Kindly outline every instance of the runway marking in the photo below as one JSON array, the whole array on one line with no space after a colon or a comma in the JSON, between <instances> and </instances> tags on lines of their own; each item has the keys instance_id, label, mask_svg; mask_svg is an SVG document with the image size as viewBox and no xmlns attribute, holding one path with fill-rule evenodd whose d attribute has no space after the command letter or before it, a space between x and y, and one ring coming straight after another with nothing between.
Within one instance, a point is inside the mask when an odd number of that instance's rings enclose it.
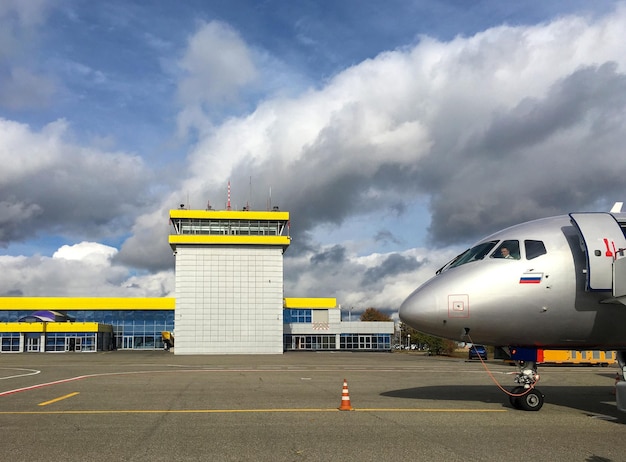
<instances>
[{"instance_id":1,"label":"runway marking","mask_svg":"<svg viewBox=\"0 0 626 462\"><path fill-rule=\"evenodd\" d=\"M601 414L589 414L588 416L594 419L609 421L617 421L618 419L617 417Z\"/></svg>"},{"instance_id":2,"label":"runway marking","mask_svg":"<svg viewBox=\"0 0 626 462\"><path fill-rule=\"evenodd\" d=\"M75 396L79 394L79 392L75 392L47 401L38 404L38 406L44 406L55 403L62 400Z\"/></svg>"},{"instance_id":3,"label":"runway marking","mask_svg":"<svg viewBox=\"0 0 626 462\"><path fill-rule=\"evenodd\" d=\"M0 393L0 397L22 392L84 379L91 378L110 376L174 373L178 374L183 373L196 373L200 372L221 373L232 373L251 372L255 373L264 372L279 372L283 373L302 372L311 372L311 368L285 369L253 369L245 368L223 369L211 368L209 369L187 369L131 371L87 374L34 385L6 391ZM356 372L369 371L372 369L347 369L343 368L331 369L326 368L324 369L316 369L313 372L336 372L340 371L347 372ZM397 369L375 369L376 371L389 372L407 372L407 370ZM419 372L436 372L436 370L419 370ZM478 372L483 373L483 371Z\"/></svg>"},{"instance_id":4,"label":"runway marking","mask_svg":"<svg viewBox=\"0 0 626 462\"><path fill-rule=\"evenodd\" d=\"M4 392L0 392L0 397L20 392L41 388L48 386L65 383L73 381L80 380L84 378L96 376L104 374L95 374L93 375L89 375L79 376L71 378L54 381L25 387L6 391Z\"/></svg>"},{"instance_id":5,"label":"runway marking","mask_svg":"<svg viewBox=\"0 0 626 462\"><path fill-rule=\"evenodd\" d=\"M28 371L28 373L13 375L12 376L0 377L0 380L5 380L9 379L22 377L40 374L42 372L39 370L26 369L16 368L0 368L0 369L7 370Z\"/></svg>"},{"instance_id":6,"label":"runway marking","mask_svg":"<svg viewBox=\"0 0 626 462\"><path fill-rule=\"evenodd\" d=\"M214 409L182 410L76 410L54 411L0 411L0 415L32 415L55 414L76 414L81 415L92 414L235 414L258 413L302 413L306 412L321 413L335 412L342 413L347 413L336 408L322 408L318 409L312 408L296 408L292 409ZM508 412L508 409L461 409L457 408L453 409L433 408L418 409L404 408L362 408L346 412L363 412L367 413L376 412L403 412L426 413L499 413Z\"/></svg>"}]
</instances>

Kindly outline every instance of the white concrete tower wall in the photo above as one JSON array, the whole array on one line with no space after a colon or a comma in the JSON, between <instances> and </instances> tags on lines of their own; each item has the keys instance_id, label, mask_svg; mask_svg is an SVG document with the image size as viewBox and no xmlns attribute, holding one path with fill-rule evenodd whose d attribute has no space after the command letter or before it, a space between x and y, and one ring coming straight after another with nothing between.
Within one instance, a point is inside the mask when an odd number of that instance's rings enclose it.
<instances>
[{"instance_id":1,"label":"white concrete tower wall","mask_svg":"<svg viewBox=\"0 0 626 462\"><path fill-rule=\"evenodd\" d=\"M282 338L283 326L283 265L281 248L268 246L202 246L184 245L177 248L176 263L175 354L281 354L283 350Z\"/></svg>"}]
</instances>

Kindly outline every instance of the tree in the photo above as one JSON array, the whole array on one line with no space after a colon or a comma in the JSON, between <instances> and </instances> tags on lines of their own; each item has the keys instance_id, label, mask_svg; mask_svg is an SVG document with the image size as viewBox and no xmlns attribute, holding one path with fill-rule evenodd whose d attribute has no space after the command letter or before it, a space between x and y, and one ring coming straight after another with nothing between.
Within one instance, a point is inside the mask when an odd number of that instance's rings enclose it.
<instances>
[{"instance_id":1,"label":"tree","mask_svg":"<svg viewBox=\"0 0 626 462\"><path fill-rule=\"evenodd\" d=\"M426 347L430 355L449 355L453 353L456 347L456 343L454 341L424 334L403 323L400 324L401 334L401 339L405 339L410 334L410 340L412 344L416 344L421 347Z\"/></svg>"},{"instance_id":2,"label":"tree","mask_svg":"<svg viewBox=\"0 0 626 462\"><path fill-rule=\"evenodd\" d=\"M389 316L373 307L368 308L361 314L360 319L362 321L390 321L392 320Z\"/></svg>"}]
</instances>

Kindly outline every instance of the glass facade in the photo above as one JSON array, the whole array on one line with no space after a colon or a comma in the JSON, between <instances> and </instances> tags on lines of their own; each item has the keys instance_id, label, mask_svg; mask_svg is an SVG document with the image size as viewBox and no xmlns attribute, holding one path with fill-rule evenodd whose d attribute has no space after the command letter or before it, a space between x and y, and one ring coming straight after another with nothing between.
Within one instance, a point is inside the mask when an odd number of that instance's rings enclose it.
<instances>
[{"instance_id":1,"label":"glass facade","mask_svg":"<svg viewBox=\"0 0 626 462\"><path fill-rule=\"evenodd\" d=\"M47 333L45 349L46 352L56 352L75 351L92 352L97 351L98 343L98 334L94 332L68 332L66 333ZM101 351L103 349L101 344L100 349Z\"/></svg>"},{"instance_id":2,"label":"glass facade","mask_svg":"<svg viewBox=\"0 0 626 462\"><path fill-rule=\"evenodd\" d=\"M0 310L0 322L16 322L23 317L27 316L32 314L32 310L27 311L15 310Z\"/></svg>"},{"instance_id":3,"label":"glass facade","mask_svg":"<svg viewBox=\"0 0 626 462\"><path fill-rule=\"evenodd\" d=\"M28 332L0 332L1 352L33 352L106 351L114 349L123 350L159 350L164 348L162 332L174 332L174 319L175 311L171 309L136 310L130 309L62 310L77 322L96 323L111 326L112 332L78 332L74 331L70 332L57 331L40 333ZM332 333L328 329L341 329L341 323L313 323L314 309L291 308L283 310L283 320L286 332L283 336L283 351L327 351L340 350L363 351L391 351L391 334L368 333L364 334L344 334L336 330ZM22 310L0 310L0 322L15 322L27 316L32 315L32 311ZM291 329L296 327L302 333L292 333ZM317 324L324 324L325 328L317 328Z\"/></svg>"},{"instance_id":4,"label":"glass facade","mask_svg":"<svg viewBox=\"0 0 626 462\"><path fill-rule=\"evenodd\" d=\"M113 326L113 332L112 347L119 349L137 349L152 350L164 348L161 335L162 330L170 332L174 330L174 310L68 310L64 312L79 322L94 322ZM84 333L84 337L77 337L77 333L47 333L46 338L46 351L91 351L95 351L98 339L96 333ZM23 317L30 315L33 311L15 310L0 311L0 322L14 322ZM13 351L19 351L19 333L17 333L17 349L11 350L7 348L13 348L14 338L5 336L15 333L3 333L2 338L2 351ZM76 339L66 347L65 341L71 342L72 335ZM76 341L81 346L80 350L76 349ZM7 346L5 350L5 337ZM100 342L106 342L105 338Z\"/></svg>"},{"instance_id":5,"label":"glass facade","mask_svg":"<svg viewBox=\"0 0 626 462\"><path fill-rule=\"evenodd\" d=\"M5 352L20 352L20 337L21 337L20 333L12 332L7 333L0 333L1 349L0 351Z\"/></svg>"},{"instance_id":6,"label":"glass facade","mask_svg":"<svg viewBox=\"0 0 626 462\"><path fill-rule=\"evenodd\" d=\"M284 351L295 350L336 350L336 335L284 335Z\"/></svg>"},{"instance_id":7,"label":"glass facade","mask_svg":"<svg viewBox=\"0 0 626 462\"><path fill-rule=\"evenodd\" d=\"M339 350L346 350L383 351L391 351L391 334L339 334ZM337 350L337 334L320 334L306 335L284 334L284 351L303 350Z\"/></svg>"},{"instance_id":8,"label":"glass facade","mask_svg":"<svg viewBox=\"0 0 626 462\"><path fill-rule=\"evenodd\" d=\"M284 309L283 312L283 324L300 323L312 323L312 309Z\"/></svg>"},{"instance_id":9,"label":"glass facade","mask_svg":"<svg viewBox=\"0 0 626 462\"><path fill-rule=\"evenodd\" d=\"M340 339L340 349L353 350L391 350L391 334L341 334Z\"/></svg>"}]
</instances>

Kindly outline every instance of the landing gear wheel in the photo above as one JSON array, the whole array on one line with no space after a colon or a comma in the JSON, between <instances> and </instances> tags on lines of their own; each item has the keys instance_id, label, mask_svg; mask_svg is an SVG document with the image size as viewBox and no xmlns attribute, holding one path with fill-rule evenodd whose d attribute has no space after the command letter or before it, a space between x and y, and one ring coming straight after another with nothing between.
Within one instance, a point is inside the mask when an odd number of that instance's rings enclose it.
<instances>
[{"instance_id":1,"label":"landing gear wheel","mask_svg":"<svg viewBox=\"0 0 626 462\"><path fill-rule=\"evenodd\" d=\"M527 411L539 411L543 405L544 401L544 395L540 391L535 388L531 390L523 396L517 398L519 405L519 409Z\"/></svg>"},{"instance_id":2,"label":"landing gear wheel","mask_svg":"<svg viewBox=\"0 0 626 462\"><path fill-rule=\"evenodd\" d=\"M520 386L516 387L514 387L511 391L511 395L509 395L509 400L511 405L516 409L520 410L521 408L520 399L523 397L517 396L511 396L514 395L519 395L525 391L524 387Z\"/></svg>"}]
</instances>

